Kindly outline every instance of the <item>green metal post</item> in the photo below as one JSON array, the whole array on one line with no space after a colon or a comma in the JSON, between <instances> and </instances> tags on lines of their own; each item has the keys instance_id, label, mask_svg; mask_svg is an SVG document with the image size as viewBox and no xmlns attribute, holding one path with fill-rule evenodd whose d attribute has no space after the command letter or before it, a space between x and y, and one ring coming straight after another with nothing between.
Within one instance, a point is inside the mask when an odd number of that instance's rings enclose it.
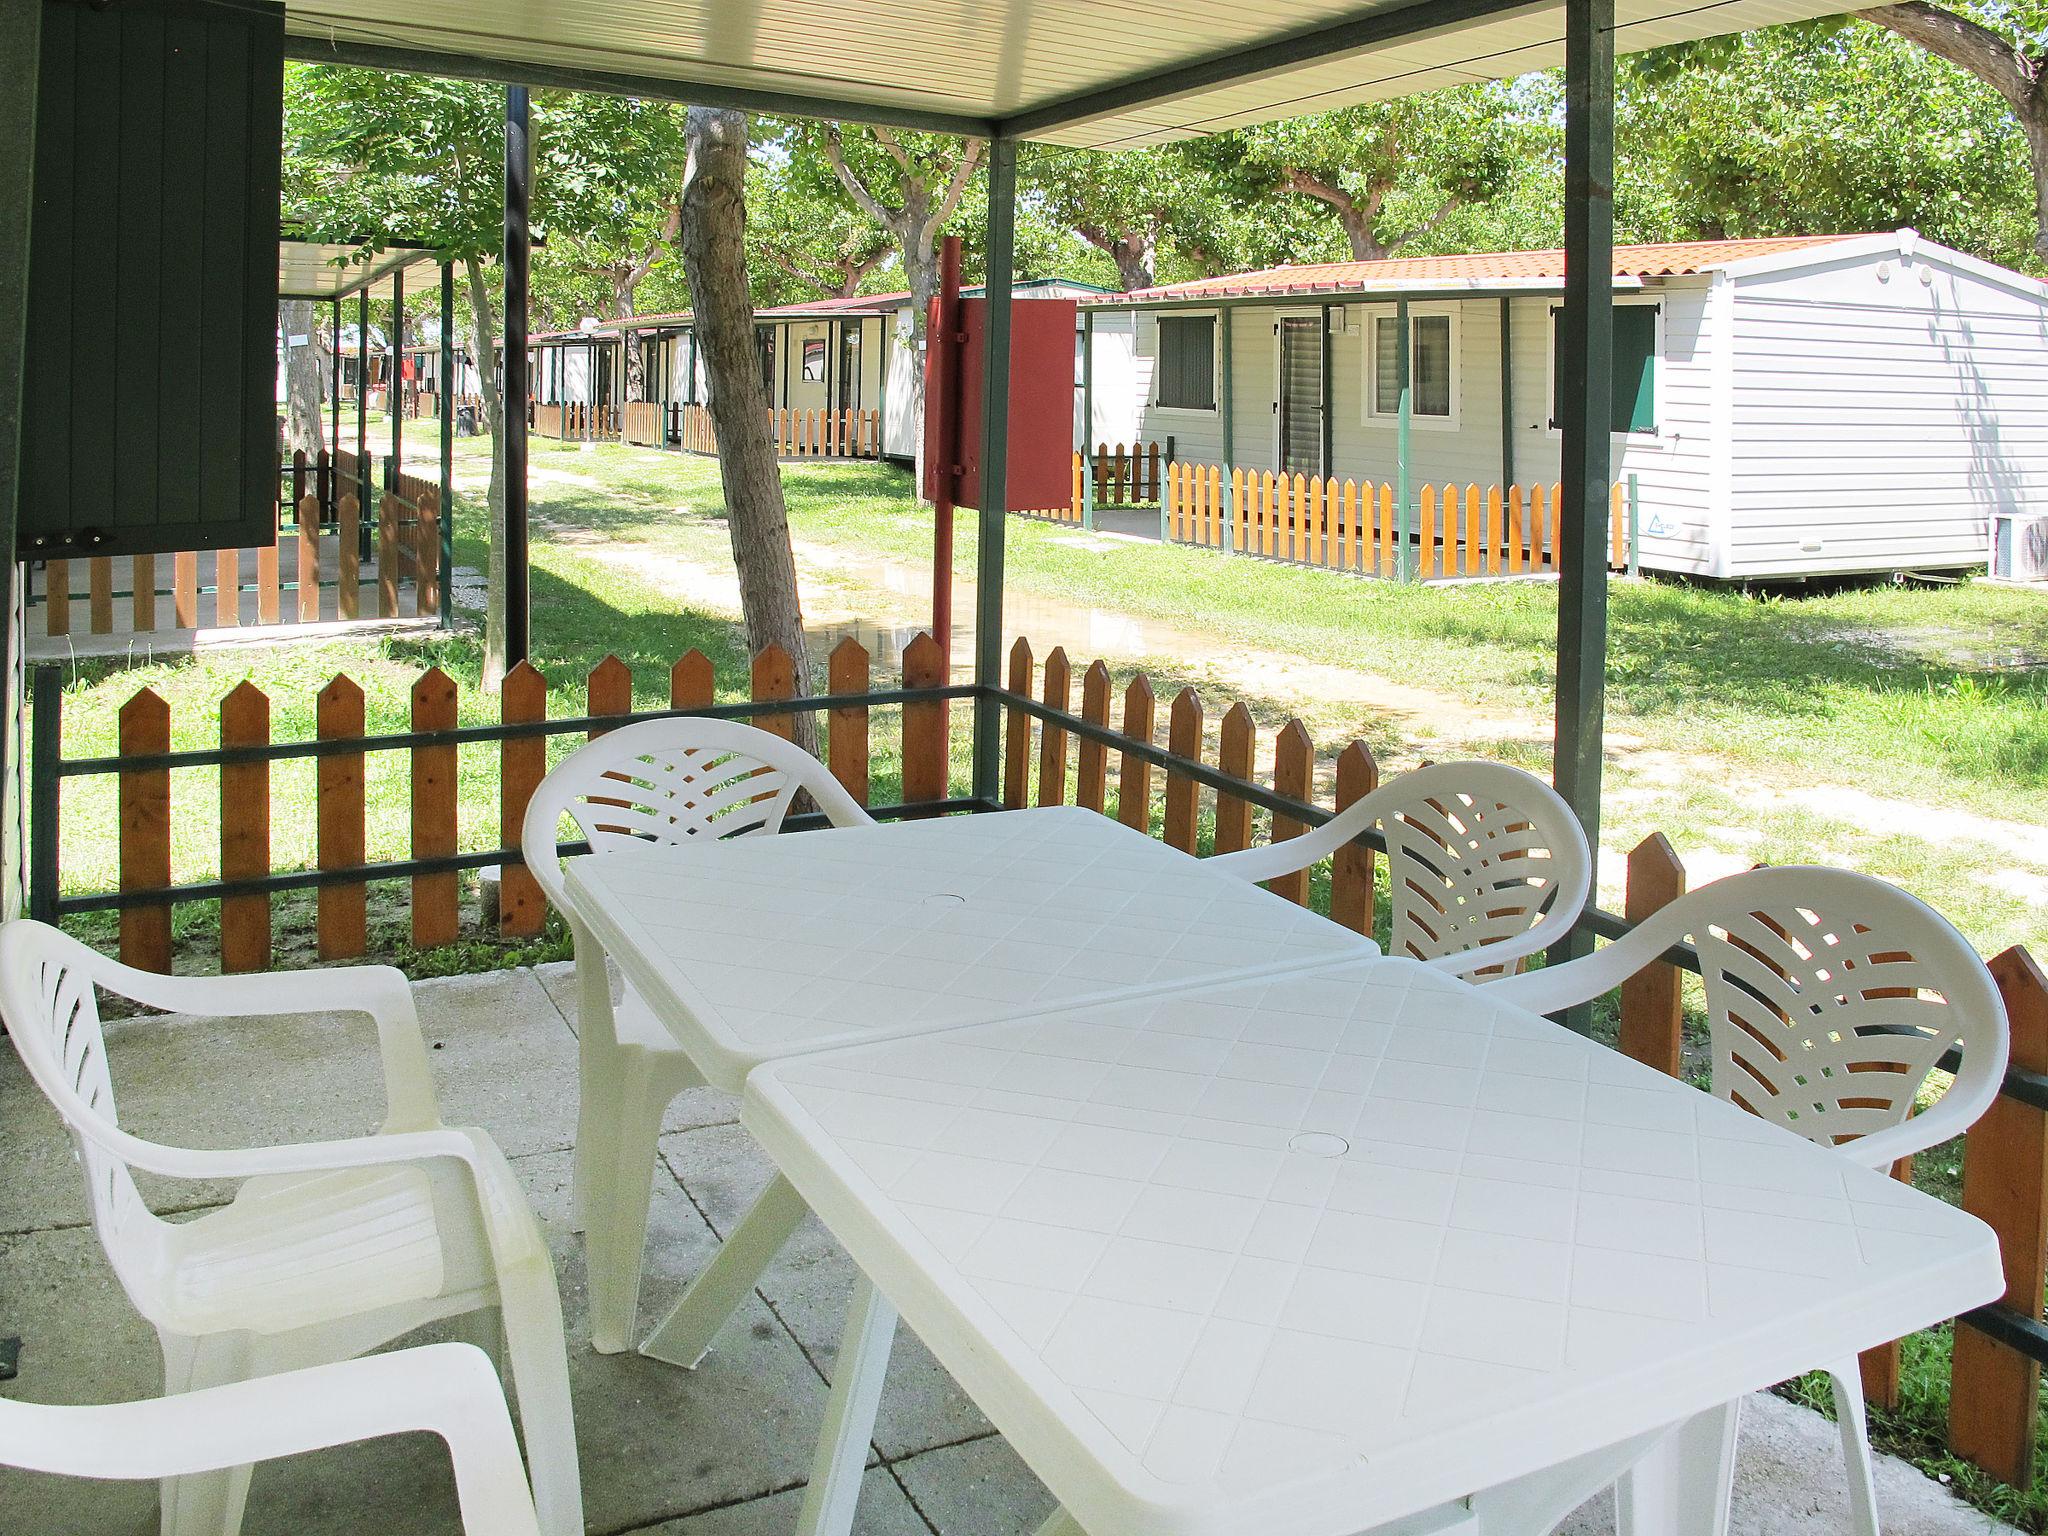
<instances>
[{"instance_id":1,"label":"green metal post","mask_svg":"<svg viewBox=\"0 0 2048 1536\"><path fill-rule=\"evenodd\" d=\"M1232 483L1234 459L1234 421L1232 339L1235 311L1227 306L1218 311L1219 394L1222 495L1225 508L1224 553L1234 549L1238 509Z\"/></svg>"},{"instance_id":2,"label":"green metal post","mask_svg":"<svg viewBox=\"0 0 2048 1536\"><path fill-rule=\"evenodd\" d=\"M367 444L368 333L370 326L370 308L368 291L366 287L359 292L357 372L356 389L358 406L357 437L357 460L358 500L362 515L362 527L367 529L375 526Z\"/></svg>"},{"instance_id":3,"label":"green metal post","mask_svg":"<svg viewBox=\"0 0 2048 1536\"><path fill-rule=\"evenodd\" d=\"M338 506L340 491L338 471L338 458L340 439L340 395L342 380L341 342L342 316L341 298L337 294L331 302L331 331L332 339L329 443L330 469L328 480L329 505L324 510L331 516Z\"/></svg>"},{"instance_id":4,"label":"green metal post","mask_svg":"<svg viewBox=\"0 0 2048 1536\"><path fill-rule=\"evenodd\" d=\"M974 796L993 803L999 797L1001 762L1001 711L994 692L1003 684L1003 601L1012 292L1014 258L1017 140L1005 135L992 139L988 155L988 213L985 268L985 313L981 441L983 446L977 560L976 680L984 692L976 699L972 744Z\"/></svg>"},{"instance_id":5,"label":"green metal post","mask_svg":"<svg viewBox=\"0 0 2048 1536\"><path fill-rule=\"evenodd\" d=\"M1083 398L1081 455L1083 463L1083 491L1082 524L1085 529L1093 531L1094 525L1095 497L1093 440L1094 436L1094 372L1093 368L1094 314L1091 308L1084 316L1083 351Z\"/></svg>"},{"instance_id":6,"label":"green metal post","mask_svg":"<svg viewBox=\"0 0 2048 1536\"><path fill-rule=\"evenodd\" d=\"M1504 493L1515 483L1514 416L1511 328L1511 299L1504 295L1499 299L1500 341L1500 371L1502 488Z\"/></svg>"},{"instance_id":7,"label":"green metal post","mask_svg":"<svg viewBox=\"0 0 2048 1536\"><path fill-rule=\"evenodd\" d=\"M452 589L452 542L454 491L452 474L454 421L454 397L459 381L459 355L454 350L454 277L452 264L444 263L441 269L440 315L441 357L439 480L441 485L439 531L439 614L442 627L453 628Z\"/></svg>"},{"instance_id":8,"label":"green metal post","mask_svg":"<svg viewBox=\"0 0 2048 1536\"><path fill-rule=\"evenodd\" d=\"M389 353L391 359L387 387L387 407L390 418L391 436L391 473L394 478L402 472L403 398L404 391L401 378L404 356L404 278L402 270L393 273L393 330Z\"/></svg>"},{"instance_id":9,"label":"green metal post","mask_svg":"<svg viewBox=\"0 0 2048 1536\"><path fill-rule=\"evenodd\" d=\"M1614 0L1566 0L1565 194L1565 290L1558 335L1559 420L1562 440L1559 515L1559 588L1554 783L1579 818L1592 848L1599 849L1607 612L1607 551L1611 477L1613 208L1612 204ZM1561 946L1567 956L1590 952L1593 935L1580 927ZM1565 1021L1576 1029L1590 1029L1590 1009L1570 1010Z\"/></svg>"},{"instance_id":10,"label":"green metal post","mask_svg":"<svg viewBox=\"0 0 2048 1536\"><path fill-rule=\"evenodd\" d=\"M1331 400L1332 364L1330 334L1333 306L1325 302L1320 311L1320 417L1319 467L1321 477L1328 478L1332 473L1333 451L1333 414Z\"/></svg>"},{"instance_id":11,"label":"green metal post","mask_svg":"<svg viewBox=\"0 0 2048 1536\"><path fill-rule=\"evenodd\" d=\"M1411 324L1409 301L1404 298L1397 302L1397 458L1396 491L1397 513L1396 578L1402 581L1413 580L1418 568L1411 542L1414 525L1411 485L1412 373Z\"/></svg>"},{"instance_id":12,"label":"green metal post","mask_svg":"<svg viewBox=\"0 0 2048 1536\"><path fill-rule=\"evenodd\" d=\"M36 0L9 0L0 6L0 58L11 61L6 71L9 89L0 94L0 544L8 553L0 569L0 613L11 611L18 515L18 480L21 457L21 422L28 386L25 350L29 246L32 221L34 148L40 61L41 4ZM8 675L16 662L12 627L0 627L0 676ZM19 894L10 879L0 910L13 914ZM38 713L34 730L38 741L54 722ZM7 839L10 865L23 850L12 847L12 834ZM14 782L12 750L6 753L9 783ZM39 784L31 784L31 794L40 792Z\"/></svg>"}]
</instances>

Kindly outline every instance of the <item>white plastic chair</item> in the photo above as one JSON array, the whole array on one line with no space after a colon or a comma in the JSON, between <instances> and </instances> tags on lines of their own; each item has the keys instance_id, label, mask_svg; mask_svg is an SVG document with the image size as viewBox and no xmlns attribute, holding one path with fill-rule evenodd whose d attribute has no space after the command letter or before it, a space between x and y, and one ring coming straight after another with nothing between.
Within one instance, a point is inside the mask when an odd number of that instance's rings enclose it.
<instances>
[{"instance_id":1,"label":"white plastic chair","mask_svg":"<svg viewBox=\"0 0 2048 1536\"><path fill-rule=\"evenodd\" d=\"M577 1220L585 1232L593 1346L605 1354L627 1349L636 1316L653 1167L665 1108L678 1094L705 1081L685 1052L629 984L615 1009L601 946L581 927L567 901L557 836L567 814L598 856L618 849L777 833L797 792L805 792L834 826L873 825L873 819L816 758L789 741L743 723L675 716L617 728L581 747L552 770L529 802L520 842L528 869L572 929L577 963L580 1102L574 1169ZM763 1265L780 1245L767 1243Z\"/></svg>"},{"instance_id":2,"label":"white plastic chair","mask_svg":"<svg viewBox=\"0 0 2048 1536\"><path fill-rule=\"evenodd\" d=\"M1591 887L1592 858L1583 829L1571 809L1548 784L1521 769L1486 761L1456 761L1421 767L1387 782L1317 829L1283 841L1210 858L1206 865L1258 883L1313 866L1377 824L1386 838L1392 908L1390 954L1422 961L1457 974L1512 969L1519 961L1561 939L1578 919Z\"/></svg>"},{"instance_id":3,"label":"white plastic chair","mask_svg":"<svg viewBox=\"0 0 2048 1536\"><path fill-rule=\"evenodd\" d=\"M17 919L0 928L0 1014L31 1075L64 1121L85 1174L94 1228L129 1299L159 1333L171 1395L356 1357L434 1320L496 1307L517 1391L537 1506L548 1536L582 1536L581 1496L559 1304L549 1252L510 1168L486 1133L441 1124L409 988L396 969L367 967L231 977L171 977L126 968L41 923ZM152 1008L211 1017L363 1012L377 1024L388 1109L381 1131L363 1138L230 1150L187 1150L145 1141L120 1129L94 987ZM167 1482L161 1523L166 1536L234 1536L247 1493L248 1467ZM230 1205L173 1223L156 1218L135 1190L133 1168L183 1180L244 1180Z\"/></svg>"},{"instance_id":4,"label":"white plastic chair","mask_svg":"<svg viewBox=\"0 0 2048 1536\"><path fill-rule=\"evenodd\" d=\"M0 1400L0 1464L69 1477L111 1480L170 1479L211 1472L393 1434L427 1430L443 1438L452 1457L459 1504L466 1536L538 1536L539 1528L499 1383L487 1356L470 1344L443 1343L322 1365L166 1397L108 1405L46 1406Z\"/></svg>"},{"instance_id":5,"label":"white plastic chair","mask_svg":"<svg viewBox=\"0 0 2048 1536\"><path fill-rule=\"evenodd\" d=\"M1494 983L1488 994L1539 1013L1553 1013L1607 993L1676 945L1690 941L1700 958L1709 1020L1714 1094L1876 1170L1968 1131L1993 1101L2005 1075L2009 1046L2007 1017L1995 983L1973 947L1941 916L1906 892L1869 877L1830 867L1781 866L1731 876L1683 896L1612 944L1584 958ZM1862 1536L1879 1536L1860 1369L1851 1359L1828 1364L1848 1473L1854 1529ZM1960 1069L1943 1096L1916 1115L1917 1096L1944 1053L1960 1044Z\"/></svg>"}]
</instances>

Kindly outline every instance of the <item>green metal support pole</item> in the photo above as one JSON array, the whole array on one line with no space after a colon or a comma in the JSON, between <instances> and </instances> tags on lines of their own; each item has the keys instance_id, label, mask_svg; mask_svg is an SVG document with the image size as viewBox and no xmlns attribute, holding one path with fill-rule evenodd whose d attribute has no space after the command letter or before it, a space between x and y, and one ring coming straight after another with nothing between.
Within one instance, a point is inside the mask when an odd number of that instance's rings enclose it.
<instances>
[{"instance_id":1,"label":"green metal support pole","mask_svg":"<svg viewBox=\"0 0 2048 1536\"><path fill-rule=\"evenodd\" d=\"M891 354L893 319L888 315L877 316L878 338L878 367L876 460L880 462L886 451L887 411L887 393ZM865 320L862 324L863 349L865 345Z\"/></svg>"},{"instance_id":2,"label":"green metal support pole","mask_svg":"<svg viewBox=\"0 0 2048 1536\"><path fill-rule=\"evenodd\" d=\"M1082 527L1093 531L1095 510L1094 447L1094 315L1092 308L1083 315L1083 398L1081 454L1083 470Z\"/></svg>"},{"instance_id":3,"label":"green metal support pole","mask_svg":"<svg viewBox=\"0 0 2048 1536\"><path fill-rule=\"evenodd\" d=\"M0 131L0 550L0 614L11 613L19 513L18 496L23 406L28 387L25 348L29 252L32 219L35 128L39 82L42 0L0 0ZM24 895L17 873L28 851L16 845L15 756L22 744L10 731L4 747L6 794L5 833L0 835L0 860L7 870L0 914L16 915ZM0 678L12 678L16 662L12 625L0 625ZM38 803L31 835L54 839L54 804L47 811ZM55 710L34 715L38 745L45 734L54 734ZM38 686L38 703L55 688ZM30 793L41 793L41 784L34 782ZM47 791L54 802L54 776Z\"/></svg>"},{"instance_id":4,"label":"green metal support pole","mask_svg":"<svg viewBox=\"0 0 2048 1536\"><path fill-rule=\"evenodd\" d=\"M391 439L390 473L395 488L396 476L402 473L403 407L404 316L405 312L403 271L393 272L393 330L389 349L390 365L387 383L387 409L390 417Z\"/></svg>"},{"instance_id":5,"label":"green metal support pole","mask_svg":"<svg viewBox=\"0 0 2048 1536\"><path fill-rule=\"evenodd\" d=\"M374 526L373 504L367 446L368 338L370 324L370 308L368 291L366 287L358 294L358 341L356 391L357 397L357 455L358 502L362 513L362 526L366 529Z\"/></svg>"},{"instance_id":6,"label":"green metal support pole","mask_svg":"<svg viewBox=\"0 0 2048 1536\"><path fill-rule=\"evenodd\" d=\"M439 614L442 628L452 628L454 618L452 606L452 536L454 512L453 466L454 398L460 375L459 355L453 350L455 290L452 264L444 263L441 269L440 303L441 383L438 400L440 423L439 476L441 488L439 526Z\"/></svg>"},{"instance_id":7,"label":"green metal support pole","mask_svg":"<svg viewBox=\"0 0 2048 1536\"><path fill-rule=\"evenodd\" d=\"M1503 295L1499 301L1500 345L1500 378L1502 489L1504 494L1515 482L1515 454L1514 387L1512 363L1511 298Z\"/></svg>"},{"instance_id":8,"label":"green metal support pole","mask_svg":"<svg viewBox=\"0 0 2048 1536\"><path fill-rule=\"evenodd\" d=\"M1558 356L1561 487L1559 510L1559 584L1554 782L1578 816L1592 848L1599 849L1607 612L1607 540L1611 481L1614 0L1566 0L1565 201L1565 295L1559 318ZM1589 952L1593 935L1582 927L1564 941L1567 956ZM1566 1017L1573 1028L1590 1028L1590 1012L1581 1008Z\"/></svg>"},{"instance_id":9,"label":"green metal support pole","mask_svg":"<svg viewBox=\"0 0 2048 1536\"><path fill-rule=\"evenodd\" d=\"M1334 306L1325 302L1320 311L1319 383L1320 399L1320 431L1319 460L1320 476L1325 479L1332 475L1333 451L1332 366L1330 329Z\"/></svg>"},{"instance_id":10,"label":"green metal support pole","mask_svg":"<svg viewBox=\"0 0 2048 1536\"><path fill-rule=\"evenodd\" d=\"M337 296L331 301L331 335L332 339L329 442L330 468L328 480L329 506L324 509L329 515L334 515L341 494L338 471L338 458L340 439L340 399L342 379L341 341L342 319L341 297Z\"/></svg>"},{"instance_id":11,"label":"green metal support pole","mask_svg":"<svg viewBox=\"0 0 2048 1536\"><path fill-rule=\"evenodd\" d=\"M1004 136L991 140L988 155L988 214L985 260L985 309L981 440L982 454L977 551L976 680L984 692L976 698L972 744L973 794L992 803L1000 794L1002 713L993 692L1003 684L1003 627L1004 541L1006 530L1008 424L1017 155L1017 140Z\"/></svg>"},{"instance_id":12,"label":"green metal support pole","mask_svg":"<svg viewBox=\"0 0 2048 1536\"><path fill-rule=\"evenodd\" d=\"M531 636L530 557L528 515L528 405L531 395L529 368L532 162L530 94L526 86L510 86L506 90L502 267L504 291L503 443L501 447L504 476L504 664L509 670L529 657ZM479 368L489 366L491 360L479 358Z\"/></svg>"},{"instance_id":13,"label":"green metal support pole","mask_svg":"<svg viewBox=\"0 0 2048 1536\"><path fill-rule=\"evenodd\" d=\"M1218 403L1220 413L1221 489L1225 512L1223 549L1226 554L1234 549L1239 511L1232 485L1234 458L1234 414L1232 341L1234 326L1234 311L1223 307L1218 313L1219 388Z\"/></svg>"},{"instance_id":14,"label":"green metal support pole","mask_svg":"<svg viewBox=\"0 0 2048 1536\"><path fill-rule=\"evenodd\" d=\"M1408 299L1397 301L1397 446L1396 501L1397 505L1396 576L1399 581L1412 581L1418 570L1416 556L1411 546L1414 523L1411 480L1412 386L1411 314Z\"/></svg>"}]
</instances>

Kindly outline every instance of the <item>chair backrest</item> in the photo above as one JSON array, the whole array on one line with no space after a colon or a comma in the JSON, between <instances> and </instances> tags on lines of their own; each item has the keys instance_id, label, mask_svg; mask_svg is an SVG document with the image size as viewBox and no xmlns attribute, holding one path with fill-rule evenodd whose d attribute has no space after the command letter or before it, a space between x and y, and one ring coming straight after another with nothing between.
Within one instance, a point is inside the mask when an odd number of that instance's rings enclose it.
<instances>
[{"instance_id":1,"label":"chair backrest","mask_svg":"<svg viewBox=\"0 0 2048 1536\"><path fill-rule=\"evenodd\" d=\"M1779 866L1731 876L1682 897L1651 920L1667 947L1682 931L1700 956L1711 1034L1714 1093L1806 1137L1878 1168L1969 1129L2000 1090L2008 1054L2007 1018L1996 984L1972 946L1944 918L1908 893L1879 880L1831 867ZM1960 1069L1950 1087L1927 1112L1914 1116L1918 1094L1950 1046L1961 1045Z\"/></svg>"},{"instance_id":2,"label":"chair backrest","mask_svg":"<svg viewBox=\"0 0 2048 1536\"><path fill-rule=\"evenodd\" d=\"M1523 770L1499 763L1464 761L1431 765L1393 779L1378 792L1389 797L1378 820L1387 841L1392 899L1390 954L1439 963L1486 956L1489 970L1510 965L1561 937L1576 922L1589 893L1592 861L1585 835L1574 813L1550 785Z\"/></svg>"},{"instance_id":3,"label":"chair backrest","mask_svg":"<svg viewBox=\"0 0 2048 1536\"><path fill-rule=\"evenodd\" d=\"M95 974L114 967L93 951L48 925L18 918L0 927L0 1019L31 1077L56 1110L71 1137L86 1180L89 1209L99 1239L131 1300L146 1315L156 1315L146 1280L162 1226L141 1199L128 1166L110 1147L105 1132L118 1130L119 1123L95 988Z\"/></svg>"},{"instance_id":4,"label":"chair backrest","mask_svg":"<svg viewBox=\"0 0 2048 1536\"><path fill-rule=\"evenodd\" d=\"M531 799L522 828L522 848L528 866L552 902L560 909L564 890L557 849L561 817L568 814L596 853L645 844L675 845L701 838L720 840L779 831L796 793L804 791L835 826L872 824L872 818L815 757L782 737L738 722L683 716L634 723L611 731L578 749L551 771Z\"/></svg>"}]
</instances>

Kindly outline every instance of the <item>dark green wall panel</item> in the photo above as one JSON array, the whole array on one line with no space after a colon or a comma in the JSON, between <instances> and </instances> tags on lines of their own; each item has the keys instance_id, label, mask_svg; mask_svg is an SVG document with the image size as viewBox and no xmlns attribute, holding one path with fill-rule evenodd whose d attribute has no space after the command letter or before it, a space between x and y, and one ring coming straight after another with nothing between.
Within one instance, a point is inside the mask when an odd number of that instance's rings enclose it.
<instances>
[{"instance_id":1,"label":"dark green wall panel","mask_svg":"<svg viewBox=\"0 0 2048 1536\"><path fill-rule=\"evenodd\" d=\"M250 0L45 0L38 104L19 548L22 558L214 548L265 543L272 537L275 500L275 331L283 44L283 7Z\"/></svg>"}]
</instances>

